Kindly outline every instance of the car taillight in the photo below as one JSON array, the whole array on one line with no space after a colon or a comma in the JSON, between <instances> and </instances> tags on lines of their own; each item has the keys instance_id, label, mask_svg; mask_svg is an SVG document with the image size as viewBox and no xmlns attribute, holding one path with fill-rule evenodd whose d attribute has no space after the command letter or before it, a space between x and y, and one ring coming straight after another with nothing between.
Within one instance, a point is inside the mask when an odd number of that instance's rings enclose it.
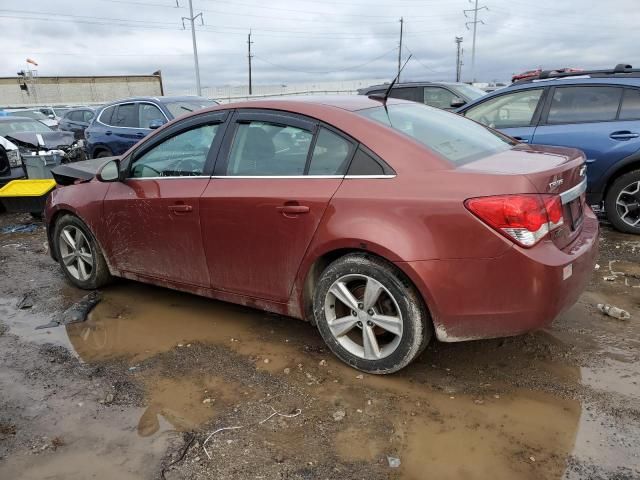
<instances>
[{"instance_id":1,"label":"car taillight","mask_svg":"<svg viewBox=\"0 0 640 480\"><path fill-rule=\"evenodd\" d=\"M563 210L560 195L519 194L472 198L465 201L466 208L487 224L523 247L532 247L546 235L563 224Z\"/></svg>"}]
</instances>

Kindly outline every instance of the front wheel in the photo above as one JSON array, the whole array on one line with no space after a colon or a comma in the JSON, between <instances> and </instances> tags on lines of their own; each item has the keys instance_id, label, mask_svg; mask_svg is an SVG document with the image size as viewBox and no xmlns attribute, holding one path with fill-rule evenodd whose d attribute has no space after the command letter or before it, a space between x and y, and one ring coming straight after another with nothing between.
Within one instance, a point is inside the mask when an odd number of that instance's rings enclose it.
<instances>
[{"instance_id":1,"label":"front wheel","mask_svg":"<svg viewBox=\"0 0 640 480\"><path fill-rule=\"evenodd\" d=\"M56 222L54 232L54 247L59 262L67 278L76 286L83 289L96 289L108 283L112 279L103 255L94 237L84 223L77 217L70 215L65 215Z\"/></svg>"},{"instance_id":2,"label":"front wheel","mask_svg":"<svg viewBox=\"0 0 640 480\"><path fill-rule=\"evenodd\" d=\"M608 190L605 200L605 208L607 217L616 229L623 232L640 234L640 170L635 170L622 175L616 179Z\"/></svg>"},{"instance_id":3,"label":"front wheel","mask_svg":"<svg viewBox=\"0 0 640 480\"><path fill-rule=\"evenodd\" d=\"M324 340L333 353L350 366L367 373L384 374L396 372L409 364L424 350L432 335L430 319L421 298L415 289L394 266L374 256L358 253L342 257L330 264L322 274L315 291L314 300L314 315L320 332Z\"/></svg>"}]
</instances>

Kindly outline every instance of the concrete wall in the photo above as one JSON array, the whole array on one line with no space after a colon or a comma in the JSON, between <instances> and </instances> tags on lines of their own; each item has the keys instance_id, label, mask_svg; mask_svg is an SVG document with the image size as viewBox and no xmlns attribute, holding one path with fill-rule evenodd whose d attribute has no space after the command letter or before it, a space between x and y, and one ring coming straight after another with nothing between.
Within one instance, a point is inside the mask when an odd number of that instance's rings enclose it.
<instances>
[{"instance_id":1,"label":"concrete wall","mask_svg":"<svg viewBox=\"0 0 640 480\"><path fill-rule=\"evenodd\" d=\"M28 92L20 89L19 85L21 79L17 77L6 77L0 78L0 106L49 105L84 104L102 103L133 96L157 96L162 95L163 90L161 77L152 75L139 76L72 77L35 77L27 80Z\"/></svg>"}]
</instances>

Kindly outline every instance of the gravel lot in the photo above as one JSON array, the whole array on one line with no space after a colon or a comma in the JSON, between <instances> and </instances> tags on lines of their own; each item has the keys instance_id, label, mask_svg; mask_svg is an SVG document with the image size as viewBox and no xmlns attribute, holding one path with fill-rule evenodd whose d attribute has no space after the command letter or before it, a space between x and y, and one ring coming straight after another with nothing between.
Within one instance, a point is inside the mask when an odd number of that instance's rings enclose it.
<instances>
[{"instance_id":1,"label":"gravel lot","mask_svg":"<svg viewBox=\"0 0 640 480\"><path fill-rule=\"evenodd\" d=\"M640 237L620 234L603 225L599 266L577 305L558 319L550 330L513 338L454 344L432 343L419 360L398 374L384 377L364 375L341 364L328 352L315 328L303 322L154 287L120 280L102 291L102 300L84 323L37 330L87 293L71 287L46 251L44 227L40 223L32 233L0 233L0 478L47 479L211 479L424 479L639 479L640 471ZM605 302L629 311L631 320L620 320L603 315L595 306ZM0 214L0 227L33 222L29 216ZM18 308L25 295L31 308Z\"/></svg>"}]
</instances>

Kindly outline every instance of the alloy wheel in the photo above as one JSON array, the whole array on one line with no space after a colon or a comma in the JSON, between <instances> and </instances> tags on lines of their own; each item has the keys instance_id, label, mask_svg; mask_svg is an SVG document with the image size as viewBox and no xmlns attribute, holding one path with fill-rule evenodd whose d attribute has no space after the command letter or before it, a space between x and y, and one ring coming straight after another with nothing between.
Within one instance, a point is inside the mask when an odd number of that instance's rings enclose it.
<instances>
[{"instance_id":1,"label":"alloy wheel","mask_svg":"<svg viewBox=\"0 0 640 480\"><path fill-rule=\"evenodd\" d=\"M71 276L80 281L85 281L89 279L93 272L94 262L90 244L85 235L78 227L71 225L67 225L60 231L59 240L59 247L61 259L65 267Z\"/></svg>"},{"instance_id":2,"label":"alloy wheel","mask_svg":"<svg viewBox=\"0 0 640 480\"><path fill-rule=\"evenodd\" d=\"M622 189L618 195L616 201L616 208L620 219L630 226L635 227L640 226L640 181L636 181Z\"/></svg>"},{"instance_id":3,"label":"alloy wheel","mask_svg":"<svg viewBox=\"0 0 640 480\"><path fill-rule=\"evenodd\" d=\"M335 281L329 289L325 299L325 315L330 332L338 343L350 353L365 360L379 360L392 354L399 346L403 331L403 321L401 312L397 302L391 293L378 281L366 275L350 274L342 277Z\"/></svg>"}]
</instances>

